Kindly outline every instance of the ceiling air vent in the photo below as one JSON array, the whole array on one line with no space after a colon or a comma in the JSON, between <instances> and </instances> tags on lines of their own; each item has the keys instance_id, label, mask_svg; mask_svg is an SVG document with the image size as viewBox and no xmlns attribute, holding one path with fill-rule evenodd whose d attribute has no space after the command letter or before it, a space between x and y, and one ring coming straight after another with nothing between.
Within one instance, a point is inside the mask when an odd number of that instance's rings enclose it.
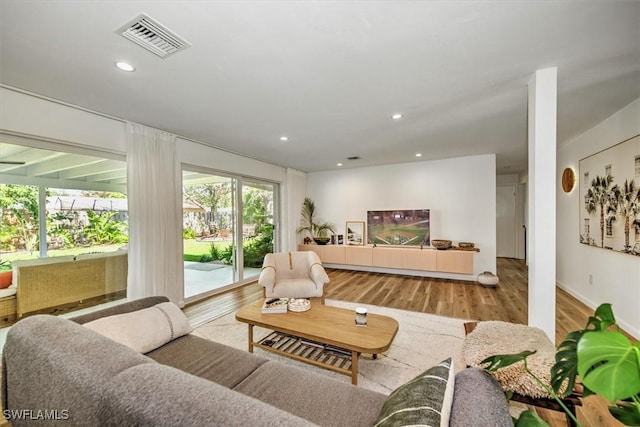
<instances>
[{"instance_id":1,"label":"ceiling air vent","mask_svg":"<svg viewBox=\"0 0 640 427\"><path fill-rule=\"evenodd\" d=\"M117 33L130 40L153 53L162 58L166 57L191 46L191 44L176 34L145 14L142 14L115 31Z\"/></svg>"}]
</instances>

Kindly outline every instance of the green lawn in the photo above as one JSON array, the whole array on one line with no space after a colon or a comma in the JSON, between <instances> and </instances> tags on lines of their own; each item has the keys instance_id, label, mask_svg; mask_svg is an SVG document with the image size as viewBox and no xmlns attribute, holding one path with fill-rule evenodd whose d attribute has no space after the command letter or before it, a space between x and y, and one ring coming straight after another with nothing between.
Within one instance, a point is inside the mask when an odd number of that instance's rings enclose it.
<instances>
[{"instance_id":1,"label":"green lawn","mask_svg":"<svg viewBox=\"0 0 640 427\"><path fill-rule=\"evenodd\" d=\"M184 239L184 261L193 261L200 262L203 256L210 256L210 247L213 242L220 252L221 251L232 243L230 241L202 242L195 239Z\"/></svg>"}]
</instances>

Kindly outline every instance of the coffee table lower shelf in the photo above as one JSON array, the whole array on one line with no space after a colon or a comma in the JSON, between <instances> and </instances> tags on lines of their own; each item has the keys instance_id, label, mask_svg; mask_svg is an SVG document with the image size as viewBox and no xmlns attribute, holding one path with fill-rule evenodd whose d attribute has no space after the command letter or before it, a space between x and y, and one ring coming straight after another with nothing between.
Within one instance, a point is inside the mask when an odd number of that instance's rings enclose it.
<instances>
[{"instance_id":1,"label":"coffee table lower shelf","mask_svg":"<svg viewBox=\"0 0 640 427\"><path fill-rule=\"evenodd\" d=\"M347 375L352 377L352 383L357 385L357 360L359 356L357 352L336 347L291 335L279 332L272 332L252 345L256 347L311 364L343 374Z\"/></svg>"}]
</instances>

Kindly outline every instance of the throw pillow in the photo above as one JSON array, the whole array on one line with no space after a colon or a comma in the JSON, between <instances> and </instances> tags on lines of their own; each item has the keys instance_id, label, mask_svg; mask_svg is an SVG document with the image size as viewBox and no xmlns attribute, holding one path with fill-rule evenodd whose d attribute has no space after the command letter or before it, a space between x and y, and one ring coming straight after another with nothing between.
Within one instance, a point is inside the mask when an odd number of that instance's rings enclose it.
<instances>
[{"instance_id":1,"label":"throw pillow","mask_svg":"<svg viewBox=\"0 0 640 427\"><path fill-rule=\"evenodd\" d=\"M84 324L84 326L113 340L129 347L141 353L146 353L158 348L174 339L187 334L193 330L186 317L179 307L170 302L164 302L148 308L127 313L104 317L95 320Z\"/></svg>"},{"instance_id":2,"label":"throw pillow","mask_svg":"<svg viewBox=\"0 0 640 427\"><path fill-rule=\"evenodd\" d=\"M454 371L452 359L449 358L396 389L389 396L385 402L374 426L403 426L416 425L445 427L449 425L450 412L453 399L454 381Z\"/></svg>"}]
</instances>

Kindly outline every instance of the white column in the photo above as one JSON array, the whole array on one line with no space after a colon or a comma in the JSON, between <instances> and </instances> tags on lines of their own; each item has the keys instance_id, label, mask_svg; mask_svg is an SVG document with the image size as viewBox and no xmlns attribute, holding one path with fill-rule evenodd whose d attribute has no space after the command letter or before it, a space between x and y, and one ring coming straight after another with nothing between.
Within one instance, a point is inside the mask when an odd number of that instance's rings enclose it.
<instances>
[{"instance_id":1,"label":"white column","mask_svg":"<svg viewBox=\"0 0 640 427\"><path fill-rule=\"evenodd\" d=\"M529 259L528 282L528 322L530 326L541 328L555 344L556 255L556 134L557 88L557 67L537 70L529 82L528 99L528 177L529 187L528 202L529 240L528 249Z\"/></svg>"},{"instance_id":2,"label":"white column","mask_svg":"<svg viewBox=\"0 0 640 427\"><path fill-rule=\"evenodd\" d=\"M39 235L39 255L41 259L47 256L48 249L47 244L46 217L46 187L42 186L39 186L38 193L38 213Z\"/></svg>"}]
</instances>

